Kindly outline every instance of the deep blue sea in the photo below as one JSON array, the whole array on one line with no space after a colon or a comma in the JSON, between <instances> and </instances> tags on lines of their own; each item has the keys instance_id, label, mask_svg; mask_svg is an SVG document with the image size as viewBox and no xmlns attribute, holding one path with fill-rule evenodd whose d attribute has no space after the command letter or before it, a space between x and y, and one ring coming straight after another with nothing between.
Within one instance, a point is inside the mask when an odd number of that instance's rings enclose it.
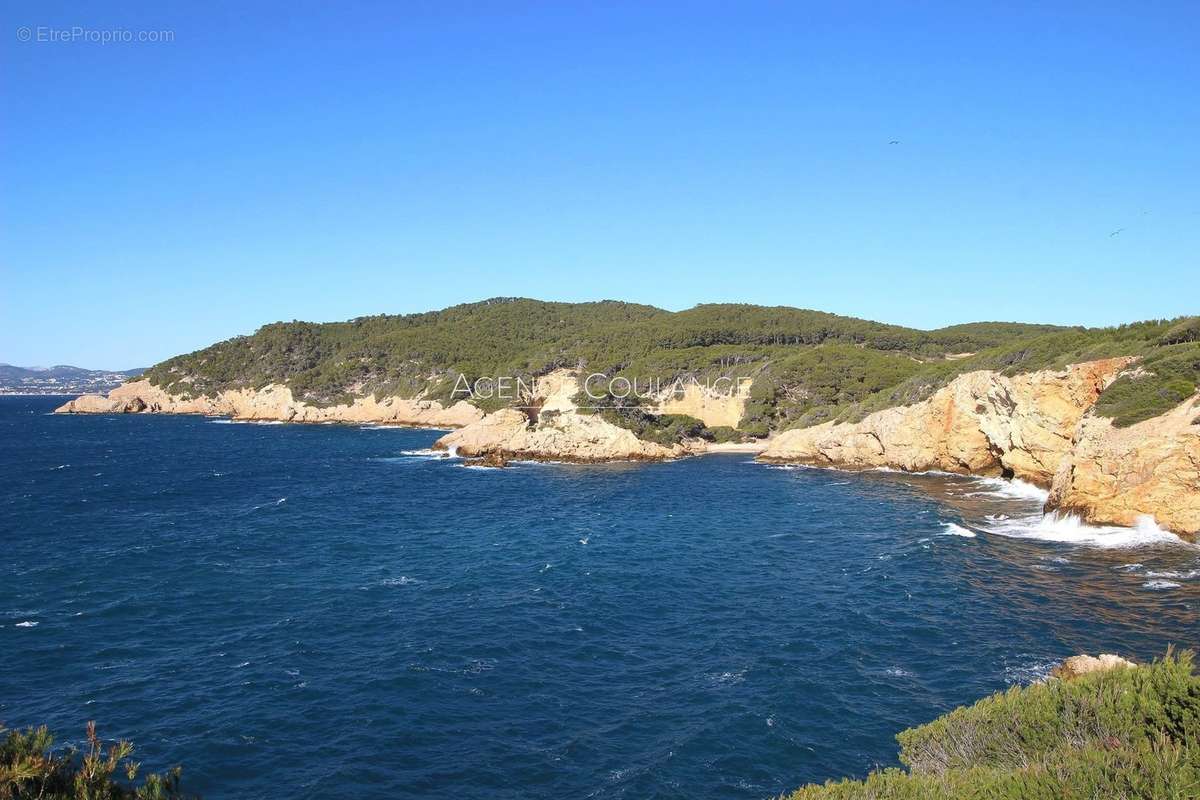
<instances>
[{"instance_id":1,"label":"deep blue sea","mask_svg":"<svg viewBox=\"0 0 1200 800\"><path fill-rule=\"evenodd\" d=\"M894 733L1013 683L1033 680L1064 655L1102 650L1148 660L1171 644L1200 645L1200 551L1152 531L1097 531L1036 523L1037 495L1026 487L967 478L772 468L733 453L664 464L584 466L526 464L491 471L424 454L436 431L327 426L235 424L190 416L48 416L60 398L0 398L0 719L11 727L47 723L66 741L82 738L86 720L97 720L102 736L131 738L146 769L184 764L184 786L209 798L766 798L806 783L896 764Z\"/></svg>"}]
</instances>

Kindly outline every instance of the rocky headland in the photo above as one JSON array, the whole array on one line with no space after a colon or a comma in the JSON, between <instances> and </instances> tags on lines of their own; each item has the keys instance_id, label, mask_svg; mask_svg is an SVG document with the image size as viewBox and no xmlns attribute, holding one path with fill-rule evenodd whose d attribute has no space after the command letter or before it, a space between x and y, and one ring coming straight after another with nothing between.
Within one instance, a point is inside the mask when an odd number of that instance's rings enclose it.
<instances>
[{"instance_id":1,"label":"rocky headland","mask_svg":"<svg viewBox=\"0 0 1200 800\"><path fill-rule=\"evenodd\" d=\"M1200 528L1200 395L1194 396L1166 414L1125 428L1116 428L1111 420L1090 413L1103 390L1134 364L1131 358L1116 358L1077 364L1060 371L1042 371L1011 377L987 370L963 374L921 403L879 411L854 424L827 423L809 428L788 430L773 438L759 457L764 461L850 468L884 468L1020 478L1050 491L1045 510L1076 514L1086 522L1131 526L1147 515L1163 528L1194 539Z\"/></svg>"}]
</instances>

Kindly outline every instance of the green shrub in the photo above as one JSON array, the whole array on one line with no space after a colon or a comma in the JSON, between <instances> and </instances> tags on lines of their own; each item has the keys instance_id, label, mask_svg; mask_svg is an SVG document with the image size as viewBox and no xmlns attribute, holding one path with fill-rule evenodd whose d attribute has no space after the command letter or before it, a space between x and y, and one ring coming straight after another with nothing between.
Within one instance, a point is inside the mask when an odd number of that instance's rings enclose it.
<instances>
[{"instance_id":1,"label":"green shrub","mask_svg":"<svg viewBox=\"0 0 1200 800\"><path fill-rule=\"evenodd\" d=\"M1200 678L1194 674L1191 653L1169 654L1154 665L1091 674L1008 690L899 734L900 759L909 769L874 770L864 781L845 780L807 786L788 796L789 800L883 800L887 798L989 798L1019 800L1058 800L1062 798L1110 798L1179 799L1200 797Z\"/></svg>"},{"instance_id":2,"label":"green shrub","mask_svg":"<svg viewBox=\"0 0 1200 800\"><path fill-rule=\"evenodd\" d=\"M1111 384L1100 396L1095 407L1096 414L1111 418L1117 427L1125 427L1165 413L1192 396L1200 385L1200 343L1188 343L1161 347L1142 360L1135 369L1128 371Z\"/></svg>"},{"instance_id":3,"label":"green shrub","mask_svg":"<svg viewBox=\"0 0 1200 800\"><path fill-rule=\"evenodd\" d=\"M611 423L630 430L640 439L669 447L681 443L686 439L704 438L704 434L708 430L701 421L691 416L674 414L656 415L636 408L604 409L599 413L602 418Z\"/></svg>"},{"instance_id":4,"label":"green shrub","mask_svg":"<svg viewBox=\"0 0 1200 800\"><path fill-rule=\"evenodd\" d=\"M718 444L743 441L747 438L741 431L729 426L713 426L705 429L701 436L710 441Z\"/></svg>"},{"instance_id":5,"label":"green shrub","mask_svg":"<svg viewBox=\"0 0 1200 800\"><path fill-rule=\"evenodd\" d=\"M0 796L0 800L172 800L185 797L180 788L181 769L176 768L164 774L148 774L136 785L138 764L130 760L134 748L126 740L106 745L96 735L94 722L88 722L86 747L82 752L71 748L56 751L53 747L53 739L45 727L23 731L0 729Z\"/></svg>"},{"instance_id":6,"label":"green shrub","mask_svg":"<svg viewBox=\"0 0 1200 800\"><path fill-rule=\"evenodd\" d=\"M759 439L767 437L770 433L770 427L768 421L761 419L752 419L748 420L744 418L740 423L737 430L746 436L752 438Z\"/></svg>"}]
</instances>

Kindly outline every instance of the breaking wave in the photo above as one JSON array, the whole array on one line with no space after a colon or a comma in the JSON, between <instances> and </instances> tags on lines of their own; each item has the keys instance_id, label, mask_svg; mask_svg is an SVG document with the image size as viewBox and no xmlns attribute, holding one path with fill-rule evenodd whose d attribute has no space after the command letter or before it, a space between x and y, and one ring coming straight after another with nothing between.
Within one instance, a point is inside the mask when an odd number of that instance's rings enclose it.
<instances>
[{"instance_id":1,"label":"breaking wave","mask_svg":"<svg viewBox=\"0 0 1200 800\"><path fill-rule=\"evenodd\" d=\"M454 458L454 452L443 450L437 450L430 448L422 448L424 449L402 450L401 454L406 456L423 458L438 459Z\"/></svg>"},{"instance_id":2,"label":"breaking wave","mask_svg":"<svg viewBox=\"0 0 1200 800\"><path fill-rule=\"evenodd\" d=\"M979 491L970 492L965 496L993 496L1011 499L1035 501L1044 504L1050 495L1047 491L1031 483L1017 479L1009 479L986 477L974 479L982 487Z\"/></svg>"},{"instance_id":3,"label":"breaking wave","mask_svg":"<svg viewBox=\"0 0 1200 800\"><path fill-rule=\"evenodd\" d=\"M1139 519L1135 527L1097 526L1086 524L1076 516L1048 513L1044 515L985 520L980 526L985 532L1009 537L1094 546L1104 548L1132 548L1160 544L1181 545L1186 544L1174 534L1159 527L1151 517L1145 516Z\"/></svg>"},{"instance_id":4,"label":"breaking wave","mask_svg":"<svg viewBox=\"0 0 1200 800\"><path fill-rule=\"evenodd\" d=\"M1163 590L1180 588L1181 584L1172 581L1160 580L1151 580L1142 584L1144 588L1156 590Z\"/></svg>"}]
</instances>

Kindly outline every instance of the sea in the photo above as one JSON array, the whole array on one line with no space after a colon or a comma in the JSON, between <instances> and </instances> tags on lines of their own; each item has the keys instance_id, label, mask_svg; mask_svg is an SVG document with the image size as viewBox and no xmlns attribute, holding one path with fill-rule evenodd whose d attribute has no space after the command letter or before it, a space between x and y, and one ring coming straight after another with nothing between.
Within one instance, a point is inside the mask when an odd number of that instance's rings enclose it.
<instances>
[{"instance_id":1,"label":"sea","mask_svg":"<svg viewBox=\"0 0 1200 800\"><path fill-rule=\"evenodd\" d=\"M103 738L132 740L144 771L183 765L183 788L209 798L768 798L802 785L898 764L895 733L1004 688L1041 679L1065 655L1111 652L1141 661L1200 644L1200 550L1145 522L1135 528L1095 528L1040 515L1044 492L1005 480L769 466L737 453L654 464L576 465L528 462L489 470L431 451L437 431L354 425L245 424L191 416L54 416L60 398L0 397L0 721L11 728L48 724L62 746L80 743L91 719Z\"/></svg>"}]
</instances>

